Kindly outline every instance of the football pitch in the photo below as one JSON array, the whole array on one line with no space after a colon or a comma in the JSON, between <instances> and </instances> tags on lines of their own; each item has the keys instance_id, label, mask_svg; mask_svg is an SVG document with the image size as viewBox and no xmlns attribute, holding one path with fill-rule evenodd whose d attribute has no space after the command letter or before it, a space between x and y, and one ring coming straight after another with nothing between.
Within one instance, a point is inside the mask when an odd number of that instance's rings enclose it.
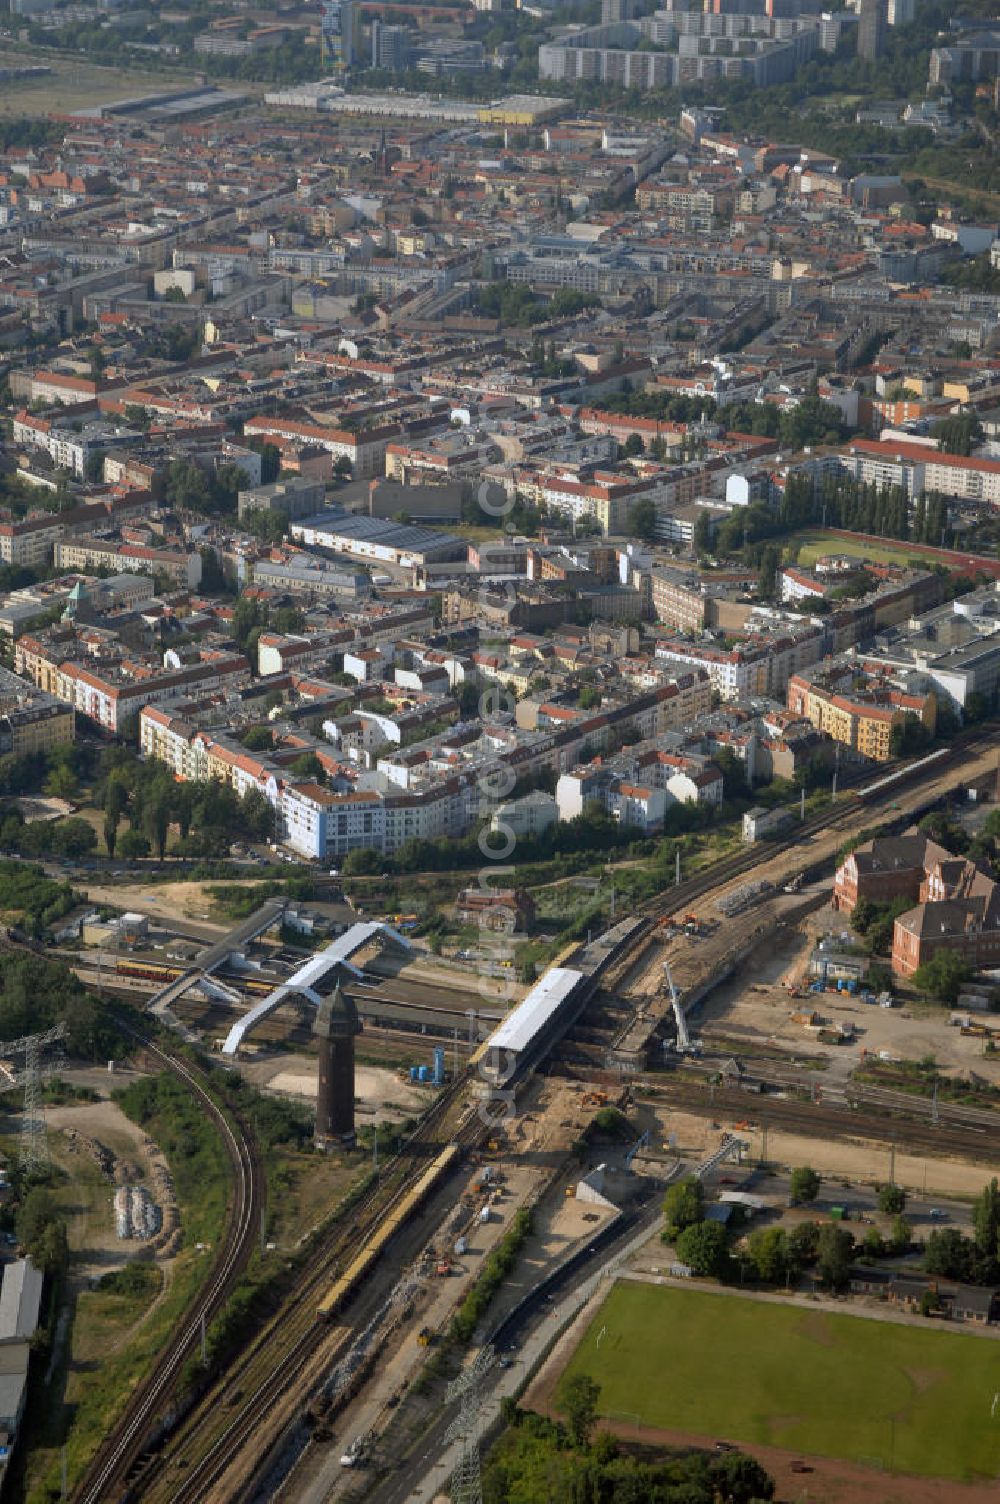
<instances>
[{"instance_id":1,"label":"football pitch","mask_svg":"<svg viewBox=\"0 0 1000 1504\"><path fill-rule=\"evenodd\" d=\"M928 568L928 559L917 551L909 551L905 542L888 539L880 544L864 539L841 537L834 533L813 529L809 529L791 534L787 541L798 545L798 564L811 568L817 558L830 555L852 556L860 563L866 562L921 568Z\"/></svg>"},{"instance_id":2,"label":"football pitch","mask_svg":"<svg viewBox=\"0 0 1000 1504\"><path fill-rule=\"evenodd\" d=\"M1000 1342L936 1325L900 1324L682 1288L619 1282L596 1315L566 1370L589 1373L601 1386L599 1409L603 1416L703 1437L763 1445L866 1464L903 1473L965 1481L995 1479L1000 1471Z\"/></svg>"}]
</instances>

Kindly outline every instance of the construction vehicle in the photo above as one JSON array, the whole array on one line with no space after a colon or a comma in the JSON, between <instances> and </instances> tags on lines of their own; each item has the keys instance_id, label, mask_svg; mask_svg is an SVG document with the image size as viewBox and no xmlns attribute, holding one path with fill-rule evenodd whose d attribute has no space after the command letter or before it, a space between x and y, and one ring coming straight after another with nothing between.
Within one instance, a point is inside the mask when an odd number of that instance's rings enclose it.
<instances>
[{"instance_id":1,"label":"construction vehicle","mask_svg":"<svg viewBox=\"0 0 1000 1504\"><path fill-rule=\"evenodd\" d=\"M678 993L673 981L668 960L664 960L663 969L672 1004L676 1027L676 1052L680 1055L697 1055L701 1053L701 1041L692 1041L689 1034L686 1018Z\"/></svg>"},{"instance_id":2,"label":"construction vehicle","mask_svg":"<svg viewBox=\"0 0 1000 1504\"><path fill-rule=\"evenodd\" d=\"M340 1458L340 1465L349 1468L363 1466L367 1458L369 1447L369 1438L366 1434L355 1439L348 1449Z\"/></svg>"}]
</instances>

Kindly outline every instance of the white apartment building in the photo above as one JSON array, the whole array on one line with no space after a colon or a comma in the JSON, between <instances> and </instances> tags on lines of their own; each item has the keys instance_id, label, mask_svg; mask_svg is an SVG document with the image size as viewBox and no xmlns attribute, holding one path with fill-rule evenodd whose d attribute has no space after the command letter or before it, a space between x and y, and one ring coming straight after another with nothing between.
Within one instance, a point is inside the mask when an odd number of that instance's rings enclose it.
<instances>
[{"instance_id":1,"label":"white apartment building","mask_svg":"<svg viewBox=\"0 0 1000 1504\"><path fill-rule=\"evenodd\" d=\"M559 819L559 806L555 797L537 789L520 798L505 801L498 805L491 818L490 829L495 832L502 829L517 838L531 838L539 835Z\"/></svg>"},{"instance_id":2,"label":"white apartment building","mask_svg":"<svg viewBox=\"0 0 1000 1504\"><path fill-rule=\"evenodd\" d=\"M923 492L938 492L947 497L984 502L1000 508L1000 461L973 456L953 455L930 449L925 445L900 441L879 441L857 440L850 445L847 454L841 457L841 464L859 481L866 484L901 486L911 500Z\"/></svg>"}]
</instances>

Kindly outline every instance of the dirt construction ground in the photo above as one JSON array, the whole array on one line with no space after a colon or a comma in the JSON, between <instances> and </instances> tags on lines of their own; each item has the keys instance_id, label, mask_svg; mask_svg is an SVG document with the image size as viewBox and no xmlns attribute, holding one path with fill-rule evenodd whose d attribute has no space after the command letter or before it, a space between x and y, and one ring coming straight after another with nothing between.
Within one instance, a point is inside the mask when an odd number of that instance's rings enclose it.
<instances>
[{"instance_id":1,"label":"dirt construction ground","mask_svg":"<svg viewBox=\"0 0 1000 1504\"><path fill-rule=\"evenodd\" d=\"M83 1140L95 1140L105 1147L128 1172L129 1183L147 1186L157 1204L165 1210L164 1195L153 1187L169 1184L169 1171L165 1158L153 1142L111 1100L46 1108L45 1119L53 1160L69 1174L74 1185L64 1204L70 1246L75 1256L73 1276L83 1281L123 1266L146 1246L141 1240L117 1238L113 1201L115 1184L100 1177ZM114 1079L116 1084L123 1084L129 1073L119 1072ZM162 1174L154 1181L153 1171L157 1166Z\"/></svg>"},{"instance_id":2,"label":"dirt construction ground","mask_svg":"<svg viewBox=\"0 0 1000 1504\"><path fill-rule=\"evenodd\" d=\"M771 1046L801 1057L815 1056L827 1061L827 1069L815 1079L842 1083L860 1062L862 1048L870 1055L885 1050L912 1061L933 1054L941 1071L964 1076L972 1071L1000 1085L1000 1055L984 1056L982 1040L965 1036L948 1022L951 1010L944 1006L912 1000L890 1010L867 1005L851 995L829 992L792 998L789 989L803 980L812 948L827 935L836 940L846 931L845 918L825 903L794 928L780 929L758 945L734 975L714 990L697 1015L707 1039L725 1039L736 1050L741 1040L753 1047ZM829 1048L819 1043L815 1030L793 1021L793 1013L815 1010L831 1028L847 1023L855 1028L856 1044Z\"/></svg>"},{"instance_id":3,"label":"dirt construction ground","mask_svg":"<svg viewBox=\"0 0 1000 1504\"><path fill-rule=\"evenodd\" d=\"M886 1144L862 1139L840 1141L790 1134L769 1127L767 1137L767 1158L770 1165L790 1168L808 1163L824 1177L844 1177L861 1184L873 1184L888 1179L890 1150ZM897 1149L895 1159L895 1181L910 1192L946 1197L972 1197L980 1194L987 1174L983 1166L967 1164L945 1158L914 1156ZM721 1115L716 1120L720 1126L714 1130L709 1119L642 1102L644 1127L650 1109L666 1144L670 1139L670 1152L696 1164L719 1146L722 1131L734 1131L735 1121ZM762 1149L762 1132L758 1121L752 1127L739 1129L738 1136L749 1143L748 1163L757 1163ZM748 1111L752 1114L759 1109L759 1100L748 1098Z\"/></svg>"},{"instance_id":4,"label":"dirt construction ground","mask_svg":"<svg viewBox=\"0 0 1000 1504\"><path fill-rule=\"evenodd\" d=\"M421 1088L402 1081L396 1071L358 1064L355 1074L355 1090L359 1119L362 1124L400 1121L426 1109L430 1101L429 1088ZM259 1057L239 1064L240 1071L259 1088L313 1102L316 1096L318 1067L316 1057L280 1053L264 1058Z\"/></svg>"}]
</instances>

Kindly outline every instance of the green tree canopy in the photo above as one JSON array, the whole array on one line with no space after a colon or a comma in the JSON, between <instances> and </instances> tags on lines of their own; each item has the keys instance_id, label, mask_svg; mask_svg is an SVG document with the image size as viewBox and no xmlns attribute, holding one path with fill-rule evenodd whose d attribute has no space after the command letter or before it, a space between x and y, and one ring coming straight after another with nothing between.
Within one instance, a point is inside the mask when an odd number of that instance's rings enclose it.
<instances>
[{"instance_id":1,"label":"green tree canopy","mask_svg":"<svg viewBox=\"0 0 1000 1504\"><path fill-rule=\"evenodd\" d=\"M820 1227L817 1248L817 1270L820 1281L826 1288L837 1290L844 1288L848 1282L850 1265L854 1249L854 1240L850 1230L837 1223L831 1223Z\"/></svg>"},{"instance_id":2,"label":"green tree canopy","mask_svg":"<svg viewBox=\"0 0 1000 1504\"><path fill-rule=\"evenodd\" d=\"M574 1444L578 1447L587 1447L597 1417L600 1394L600 1385L587 1374L579 1373L564 1376L557 1393L557 1402L560 1413L564 1415Z\"/></svg>"},{"instance_id":3,"label":"green tree canopy","mask_svg":"<svg viewBox=\"0 0 1000 1504\"><path fill-rule=\"evenodd\" d=\"M687 1227L701 1222L704 1217L704 1190L701 1182L695 1175L689 1175L669 1187L662 1202L665 1221L665 1236L672 1241Z\"/></svg>"},{"instance_id":4,"label":"green tree canopy","mask_svg":"<svg viewBox=\"0 0 1000 1504\"><path fill-rule=\"evenodd\" d=\"M941 1001L954 1004L962 988L972 975L972 968L962 955L955 951L940 949L929 960L917 968L913 975L913 983L921 991Z\"/></svg>"},{"instance_id":5,"label":"green tree canopy","mask_svg":"<svg viewBox=\"0 0 1000 1504\"><path fill-rule=\"evenodd\" d=\"M756 1229L748 1239L748 1251L758 1278L767 1283L780 1283L786 1278L792 1266L792 1260L787 1234L783 1228L775 1227Z\"/></svg>"},{"instance_id":6,"label":"green tree canopy","mask_svg":"<svg viewBox=\"0 0 1000 1504\"><path fill-rule=\"evenodd\" d=\"M821 1178L815 1170L808 1166L804 1166L793 1169L790 1179L790 1196L793 1204L810 1203L816 1199L821 1185Z\"/></svg>"},{"instance_id":7,"label":"green tree canopy","mask_svg":"<svg viewBox=\"0 0 1000 1504\"><path fill-rule=\"evenodd\" d=\"M879 1192L879 1208L884 1214L896 1216L904 1211L906 1203L906 1191L901 1187L892 1183L882 1186Z\"/></svg>"},{"instance_id":8,"label":"green tree canopy","mask_svg":"<svg viewBox=\"0 0 1000 1504\"><path fill-rule=\"evenodd\" d=\"M690 1267L695 1274L706 1277L722 1278L729 1264L727 1235L723 1226L716 1222L705 1221L687 1226L676 1239L676 1248L679 1259Z\"/></svg>"}]
</instances>

